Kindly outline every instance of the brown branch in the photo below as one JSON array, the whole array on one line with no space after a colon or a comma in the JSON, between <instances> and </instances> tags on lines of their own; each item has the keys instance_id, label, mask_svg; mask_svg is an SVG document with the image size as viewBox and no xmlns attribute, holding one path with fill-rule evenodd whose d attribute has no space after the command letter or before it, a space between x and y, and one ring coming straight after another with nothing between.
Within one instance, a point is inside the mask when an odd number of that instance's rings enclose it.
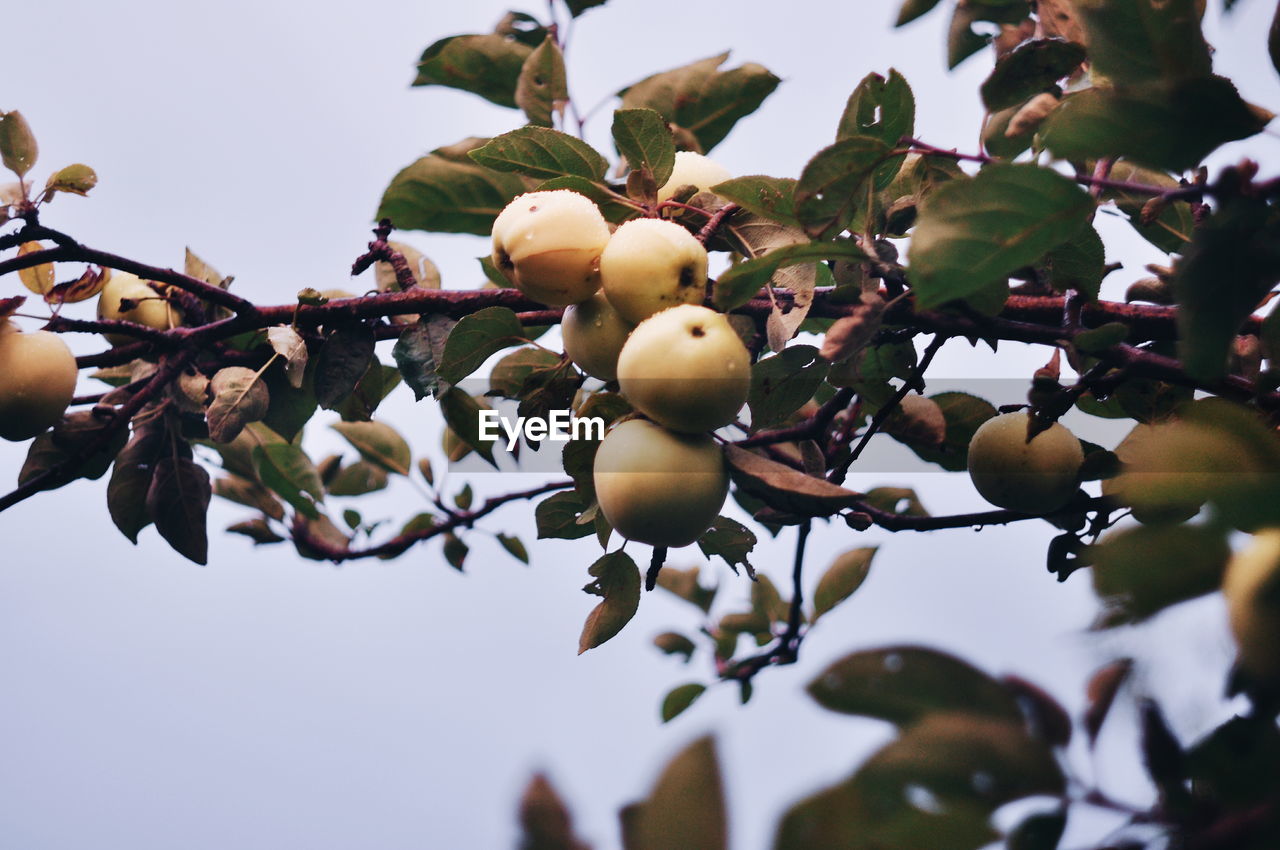
<instances>
[{"instance_id":1,"label":"brown branch","mask_svg":"<svg viewBox=\"0 0 1280 850\"><path fill-rule=\"evenodd\" d=\"M124 257L85 246L66 235L38 225L29 225L9 236L25 242L46 238L56 242L57 247L34 252L0 261L0 276L45 263L60 262L85 262L135 274L144 279L167 283L189 292L207 302L227 308L239 314L252 314L257 310L253 303L207 282L170 269L148 265Z\"/></svg>"},{"instance_id":2,"label":"brown branch","mask_svg":"<svg viewBox=\"0 0 1280 850\"><path fill-rule=\"evenodd\" d=\"M351 269L352 277L361 274L377 261L387 262L392 266L399 289L402 291L417 287L417 281L402 253L391 247L388 241L392 228L391 219L383 218L374 230L375 240L368 244L368 251L354 262Z\"/></svg>"},{"instance_id":3,"label":"brown branch","mask_svg":"<svg viewBox=\"0 0 1280 850\"><path fill-rule=\"evenodd\" d=\"M876 411L857 444L843 460L829 472L827 477L830 482L837 484L843 483L850 467L859 457L871 439L909 393L923 387L922 379L937 353L946 340L945 336L937 335L929 344L912 374L894 394L886 404Z\"/></svg>"},{"instance_id":4,"label":"brown branch","mask_svg":"<svg viewBox=\"0 0 1280 850\"><path fill-rule=\"evenodd\" d=\"M795 425L783 428L761 431L741 440L735 441L735 445L745 448L811 439L821 436L839 412L845 409L852 401L855 395L853 389L841 388L814 415Z\"/></svg>"},{"instance_id":5,"label":"brown branch","mask_svg":"<svg viewBox=\"0 0 1280 850\"><path fill-rule=\"evenodd\" d=\"M773 665L786 665L795 663L803 637L803 567L807 540L811 530L812 520L807 520L798 526L798 535L792 570L792 596L786 628L774 644L764 651L737 662L726 664L720 673L722 679L747 683L764 668Z\"/></svg>"},{"instance_id":6,"label":"brown branch","mask_svg":"<svg viewBox=\"0 0 1280 850\"><path fill-rule=\"evenodd\" d=\"M856 503L852 510L869 516L873 524L889 532L910 531L922 532L963 528L973 528L1076 514L1086 512L1114 510L1120 506L1110 497L1089 497L1072 501L1066 507L1047 515L1029 514L1003 509L933 517L906 516L883 510L864 503Z\"/></svg>"},{"instance_id":7,"label":"brown branch","mask_svg":"<svg viewBox=\"0 0 1280 850\"><path fill-rule=\"evenodd\" d=\"M461 528L469 528L476 522L509 502L532 498L545 493L566 489L575 486L571 480L546 483L531 489L489 498L475 510L455 512L441 523L422 530L396 536L380 544L362 549L349 549L336 546L310 533L303 518L296 516L291 532L294 538L326 560L336 563L363 558L386 556L398 556L415 544Z\"/></svg>"}]
</instances>

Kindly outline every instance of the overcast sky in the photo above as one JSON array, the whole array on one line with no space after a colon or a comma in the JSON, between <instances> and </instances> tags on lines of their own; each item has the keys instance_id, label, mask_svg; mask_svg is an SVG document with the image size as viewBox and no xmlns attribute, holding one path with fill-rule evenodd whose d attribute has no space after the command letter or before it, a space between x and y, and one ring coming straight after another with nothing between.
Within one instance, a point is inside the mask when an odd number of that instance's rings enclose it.
<instances>
[{"instance_id":1,"label":"overcast sky","mask_svg":"<svg viewBox=\"0 0 1280 850\"><path fill-rule=\"evenodd\" d=\"M1223 712L1215 697L1231 653L1217 599L1184 607L1145 630L1103 638L1083 633L1096 609L1085 573L1059 586L1042 566L1048 524L905 537L819 525L810 541L812 579L844 548L882 544L867 585L814 630L796 667L765 672L749 707L719 686L668 727L656 722L661 695L683 681L710 681L705 653L686 668L650 647L657 632L697 629L693 609L659 593L645 596L636 619L610 644L577 657L576 638L595 599L580 592L597 551L591 541L535 543L527 507L508 507L484 527L523 535L534 555L530 568L514 562L485 534L475 533L465 576L447 567L435 543L392 561L332 566L299 560L288 547L259 548L217 530L245 515L225 502L213 505L210 567L199 568L173 554L149 528L133 548L108 521L103 483L78 483L0 514L0 681L0 845L26 850L305 847L317 850L501 847L513 845L515 799L534 768L545 768L571 802L582 834L600 848L617 848L616 809L645 791L664 760L704 730L719 734L737 850L766 848L779 812L821 784L843 777L889 734L882 724L821 713L802 690L822 666L850 650L906 641L946 647L995 672L1015 672L1042 683L1076 712L1087 673L1118 650L1164 647L1138 681L1168 702L1178 732L1196 735ZM41 142L37 176L76 160L95 166L102 180L90 199L60 198L44 219L89 244L158 265L179 265L188 244L257 302L288 303L300 287L350 287L347 268L363 248L380 193L395 172L432 147L515 128L521 116L456 91L408 88L417 55L439 36L490 29L507 4L376 1L361 4L231 0L218 4L46 2L27 5L7 38L3 109L21 109ZM946 75L942 60L945 14L893 32L894 3L729 3L617 0L580 18L569 53L572 93L587 107L644 75L733 48L731 63L761 61L785 82L714 154L731 172L795 176L812 154L831 141L847 94L867 72L899 68L916 89L919 135L938 145L975 148L985 55ZM1246 98L1280 111L1280 91L1262 50L1270 4L1243 0L1234 18L1219 23L1216 1L1208 24L1219 70L1235 78ZM951 342L935 371L948 378L1026 377L1047 355L1006 346L997 359ZM913 484L935 514L982 508L964 477L904 474L854 477L850 485ZM478 285L479 238L406 234L441 266L447 288ZM1103 785L1123 799L1145 799L1123 712L1104 740ZM379 413L440 464L437 415L403 390ZM1118 290L1158 256L1104 223L1126 268L1109 285ZM367 517L407 518L421 507L415 490L400 485L362 509ZM761 544L755 563L785 586L792 537ZM0 479L14 480L26 447L0 445ZM313 457L341 447L319 418L309 431ZM476 476L481 494L531 486L527 478ZM746 600L747 583L713 564L724 597ZM1020 401L1021 384L988 385L994 404ZM1273 158L1274 136L1237 148ZM588 137L605 149L608 109ZM100 340L80 339L77 352L100 350ZM686 550L672 564L701 562ZM1086 839L1095 821L1072 825Z\"/></svg>"}]
</instances>

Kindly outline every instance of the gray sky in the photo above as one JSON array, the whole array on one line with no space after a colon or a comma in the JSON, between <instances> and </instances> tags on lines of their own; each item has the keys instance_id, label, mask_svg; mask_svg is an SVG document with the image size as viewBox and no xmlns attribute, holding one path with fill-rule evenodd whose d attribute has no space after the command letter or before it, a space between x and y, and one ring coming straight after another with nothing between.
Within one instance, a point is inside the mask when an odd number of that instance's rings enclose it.
<instances>
[{"instance_id":1,"label":"gray sky","mask_svg":"<svg viewBox=\"0 0 1280 850\"><path fill-rule=\"evenodd\" d=\"M1042 566L1047 524L907 537L821 526L811 538L811 578L845 548L883 543L867 585L812 632L798 666L761 675L754 702L740 709L733 689L716 688L670 726L657 724L658 702L670 687L710 676L705 654L685 668L648 645L660 630L695 631L694 610L661 594L646 595L637 618L610 644L576 657L577 634L595 599L580 592L597 551L591 541L535 543L527 508L508 507L485 527L522 534L534 554L528 569L475 533L466 576L451 571L433 544L394 560L333 568L216 532L245 512L216 502L209 568L199 568L173 555L150 528L135 549L109 523L102 483L78 483L0 514L0 680L0 844L26 850L305 847L321 850L512 846L515 799L533 768L545 767L572 804L582 834L601 848L617 847L615 810L645 791L662 762L703 730L718 731L729 791L735 849L767 847L777 815L793 800L847 773L889 734L882 724L824 714L801 691L818 669L846 652L902 640L946 647L989 669L1038 680L1077 712L1086 674L1113 649L1162 643L1164 661L1145 668L1142 684L1169 700L1178 731L1194 735L1222 713L1215 697L1231 652L1217 599L1185 607L1141 632L1097 639L1083 633L1096 608L1084 573L1059 586ZM301 286L347 286L349 263L363 248L379 194L396 170L435 146L517 127L519 115L458 92L408 89L419 51L440 36L488 29L508 6L504 2L308 4L261 0L193 6L149 1L121 5L51 0L24 8L21 29L9 33L4 109L22 109L40 140L39 175L76 160L95 166L102 180L90 199L59 198L44 219L90 244L159 265L178 265L188 244L256 301L285 304ZM569 54L572 93L585 107L649 73L733 48L732 62L761 61L785 82L714 154L732 172L795 176L810 155L831 141L847 94L867 72L899 68L916 89L919 134L940 146L977 147L977 86L990 64L981 56L950 76L942 69L943 14L893 32L893 3L724 3L617 0L580 18ZM1208 25L1219 70L1233 77L1247 98L1280 110L1280 93L1262 48L1270 4L1245 0L1233 20ZM936 368L941 377L1024 377L1047 356L1010 347L999 360L950 343ZM913 484L935 514L982 508L963 476L855 476L850 485ZM442 267L447 288L478 284L478 238L406 234ZM1123 711L1106 737L1103 783L1120 798L1145 799ZM382 414L439 463L437 414L400 391ZM402 485L361 507L366 517L406 518L418 509L416 492ZM1121 287L1157 256L1122 234L1108 258L1127 263L1111 285ZM754 562L785 585L792 538L764 541ZM0 478L14 480L26 447L0 444ZM307 445L315 458L341 445L317 419ZM480 494L530 486L531 480L478 476ZM745 600L746 582L713 565L725 597ZM607 117L590 126L590 141L607 146ZM1274 155L1274 136L1243 147ZM1073 836L1087 838L1097 819L1072 825ZM671 562L691 565L701 557L682 551Z\"/></svg>"}]
</instances>

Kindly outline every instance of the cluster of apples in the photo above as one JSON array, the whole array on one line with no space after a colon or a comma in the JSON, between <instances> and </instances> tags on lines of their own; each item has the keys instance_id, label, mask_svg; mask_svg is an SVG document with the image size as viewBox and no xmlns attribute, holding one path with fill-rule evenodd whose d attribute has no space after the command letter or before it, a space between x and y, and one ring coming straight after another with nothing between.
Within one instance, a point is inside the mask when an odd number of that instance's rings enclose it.
<instances>
[{"instance_id":1,"label":"cluster of apples","mask_svg":"<svg viewBox=\"0 0 1280 850\"><path fill-rule=\"evenodd\" d=\"M61 420L74 395L78 373L75 357L59 335L46 331L24 332L11 320L0 317L0 438L12 441L25 441L41 434ZM180 322L176 310L162 294L135 275L107 269L108 279L99 296L97 314L101 319L122 319L162 330L176 326ZM105 334L113 346L132 342L133 338L125 335Z\"/></svg>"},{"instance_id":2,"label":"cluster of apples","mask_svg":"<svg viewBox=\"0 0 1280 850\"><path fill-rule=\"evenodd\" d=\"M676 547L692 544L715 521L727 496L729 480L720 448L708 433L733 421L746 400L750 384L751 356L726 316L704 306L708 261L706 248L685 228L668 220L649 217L627 221L612 232L596 204L583 195L567 190L528 193L516 198L495 218L492 261L526 296L549 305L566 306L562 327L565 353L583 372L606 381L617 381L620 391L643 417L618 423L605 437L596 455L593 478L599 507L613 528L626 538L655 546ZM672 176L659 192L660 200L687 186L704 188L729 177L723 169L698 154L681 153Z\"/></svg>"}]
</instances>

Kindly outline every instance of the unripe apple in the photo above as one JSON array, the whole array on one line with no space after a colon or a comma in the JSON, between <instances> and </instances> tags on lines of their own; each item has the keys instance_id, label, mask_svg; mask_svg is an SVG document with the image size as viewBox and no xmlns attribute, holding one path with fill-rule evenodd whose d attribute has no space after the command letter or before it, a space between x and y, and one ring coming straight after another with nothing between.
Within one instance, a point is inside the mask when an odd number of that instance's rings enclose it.
<instances>
[{"instance_id":1,"label":"unripe apple","mask_svg":"<svg viewBox=\"0 0 1280 850\"><path fill-rule=\"evenodd\" d=\"M180 317L176 308L162 295L137 276L130 273L112 270L108 281L100 293L97 308L98 319L123 320L140 324L159 330L167 330L180 324ZM105 333L104 337L115 346L135 342L138 338L123 334ZM137 303L127 311L122 308L122 299L129 299Z\"/></svg>"},{"instance_id":2,"label":"unripe apple","mask_svg":"<svg viewBox=\"0 0 1280 850\"><path fill-rule=\"evenodd\" d=\"M530 298L545 304L560 306L583 302L600 288L599 259L610 236L608 225L597 206L583 195L567 190L527 193L512 200L495 219L492 230L492 262L512 284Z\"/></svg>"},{"instance_id":3,"label":"unripe apple","mask_svg":"<svg viewBox=\"0 0 1280 850\"><path fill-rule=\"evenodd\" d=\"M615 380L619 354L634 326L622 318L600 292L587 301L565 308L561 324L564 351L576 365L589 375L607 381Z\"/></svg>"},{"instance_id":4,"label":"unripe apple","mask_svg":"<svg viewBox=\"0 0 1280 850\"><path fill-rule=\"evenodd\" d=\"M1280 683L1280 529L1268 528L1255 533L1247 545L1232 556L1225 571L1222 589L1227 603L1230 627L1238 646L1238 665L1240 670L1258 683Z\"/></svg>"},{"instance_id":5,"label":"unripe apple","mask_svg":"<svg viewBox=\"0 0 1280 850\"><path fill-rule=\"evenodd\" d=\"M690 433L713 430L731 422L745 403L750 387L750 354L725 316L703 306L683 305L660 312L640 323L627 339L619 356L617 374L621 390L633 406L650 418L673 430Z\"/></svg>"},{"instance_id":6,"label":"unripe apple","mask_svg":"<svg viewBox=\"0 0 1280 850\"><path fill-rule=\"evenodd\" d=\"M1045 514L1064 506L1077 491L1079 470L1083 462L1083 453L1078 439L1063 425L1055 423L1028 443L1026 439L1029 416L1024 410L1000 415L986 421L974 433L968 448L968 469L975 488L989 502L999 507L1030 514Z\"/></svg>"},{"instance_id":7,"label":"unripe apple","mask_svg":"<svg viewBox=\"0 0 1280 850\"><path fill-rule=\"evenodd\" d=\"M609 241L600 257L600 276L605 296L623 318L635 324L664 309L682 304L702 304L706 294L708 258L705 248L688 230L673 222L659 219L643 218L623 222Z\"/></svg>"},{"instance_id":8,"label":"unripe apple","mask_svg":"<svg viewBox=\"0 0 1280 850\"><path fill-rule=\"evenodd\" d=\"M728 493L729 479L720 448L709 436L675 433L649 421L634 419L619 424L605 436L596 454L593 471L594 486L601 511L614 529L627 539L656 546L677 547L694 543L716 520Z\"/></svg>"},{"instance_id":9,"label":"unripe apple","mask_svg":"<svg viewBox=\"0 0 1280 850\"><path fill-rule=\"evenodd\" d=\"M698 153L687 151L683 151L675 153L675 161L671 175L663 186L658 189L657 198L660 202L668 200L674 196L681 187L692 185L696 190L701 191L732 178L732 174L720 164Z\"/></svg>"},{"instance_id":10,"label":"unripe apple","mask_svg":"<svg viewBox=\"0 0 1280 850\"><path fill-rule=\"evenodd\" d=\"M0 319L0 437L13 441L27 440L42 433L61 419L74 394L78 372L74 356L66 344L58 335L44 331L24 333L10 322Z\"/></svg>"}]
</instances>

